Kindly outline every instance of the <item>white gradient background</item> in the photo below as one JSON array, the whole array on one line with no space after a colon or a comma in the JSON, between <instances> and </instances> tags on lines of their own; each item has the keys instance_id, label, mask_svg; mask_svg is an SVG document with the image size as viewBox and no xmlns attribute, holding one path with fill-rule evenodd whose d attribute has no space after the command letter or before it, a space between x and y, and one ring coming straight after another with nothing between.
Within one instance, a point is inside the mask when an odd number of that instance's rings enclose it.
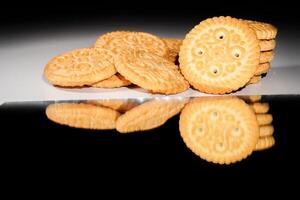
<instances>
[{"instance_id":1,"label":"white gradient background","mask_svg":"<svg viewBox=\"0 0 300 200\"><path fill-rule=\"evenodd\" d=\"M162 37L170 37L183 38L185 34L199 22L205 18L194 19L190 20L186 18L178 20L161 19L135 18L124 19L110 17L109 19L93 20L89 21L89 23L77 22L62 24L36 29L29 31L19 31L17 26L14 32L10 34L1 35L0 44L0 93L1 91L0 103L11 101L34 101L57 100L72 100L106 98L128 98L160 96L146 93L139 89L131 89L123 88L115 90L92 89L94 88L72 90L56 88L48 84L44 79L42 75L45 64L53 57L61 53L77 48L89 47L94 43L98 36L104 33L117 30L125 30L149 32ZM296 26L284 25L278 25L276 24L279 30L277 40L276 54L272 65L273 69L263 81L259 84L249 86L242 90L234 94L239 95L268 94L272 95L277 94L300 94L300 46L299 31ZM200 96L206 95L192 90L174 96Z\"/></svg>"}]
</instances>

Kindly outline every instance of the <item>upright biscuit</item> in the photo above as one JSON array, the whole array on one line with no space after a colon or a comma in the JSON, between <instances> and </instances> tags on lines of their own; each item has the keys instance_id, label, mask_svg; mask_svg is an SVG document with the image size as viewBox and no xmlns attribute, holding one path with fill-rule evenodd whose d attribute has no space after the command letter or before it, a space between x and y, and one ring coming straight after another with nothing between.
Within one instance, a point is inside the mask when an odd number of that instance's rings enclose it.
<instances>
[{"instance_id":1,"label":"upright biscuit","mask_svg":"<svg viewBox=\"0 0 300 200\"><path fill-rule=\"evenodd\" d=\"M186 36L181 47L179 56L180 68L184 76L190 83L193 87L203 92L218 94L229 93L238 89L246 85L247 83L254 74L259 63L260 50L259 45L259 41L256 37L255 32L245 23L237 19L229 17L215 17L203 21L189 32Z\"/></svg>"},{"instance_id":2,"label":"upright biscuit","mask_svg":"<svg viewBox=\"0 0 300 200\"><path fill-rule=\"evenodd\" d=\"M116 128L120 133L126 133L147 130L152 129L158 127L162 125L169 119L180 112L187 100L153 100L142 104L128 111L124 114L119 117L117 121Z\"/></svg>"},{"instance_id":3,"label":"upright biscuit","mask_svg":"<svg viewBox=\"0 0 300 200\"><path fill-rule=\"evenodd\" d=\"M115 53L116 54L122 52L123 50L130 49L141 50L146 52L153 53L159 56L163 57L167 57L168 55L168 48L164 41L156 36L153 35L148 33L140 32L119 32L115 34L113 32L106 36L104 40L102 36L96 41L95 46L97 48L103 48L108 49Z\"/></svg>"},{"instance_id":4,"label":"upright biscuit","mask_svg":"<svg viewBox=\"0 0 300 200\"><path fill-rule=\"evenodd\" d=\"M268 149L272 147L273 145L274 147L275 141L275 140L273 136L267 136L269 137L265 137L259 138L259 139L255 148L255 151L259 151Z\"/></svg>"},{"instance_id":5,"label":"upright biscuit","mask_svg":"<svg viewBox=\"0 0 300 200\"><path fill-rule=\"evenodd\" d=\"M274 49L275 49L276 43L277 42L273 39L271 40L260 40L259 44L261 52L262 51L270 51Z\"/></svg>"},{"instance_id":6,"label":"upright biscuit","mask_svg":"<svg viewBox=\"0 0 300 200\"><path fill-rule=\"evenodd\" d=\"M244 20L247 24L248 22L249 27L254 30L256 34L258 39L263 40L267 40L274 39L276 37L277 33L277 28L270 24L261 22L254 21L248 20Z\"/></svg>"},{"instance_id":7,"label":"upright biscuit","mask_svg":"<svg viewBox=\"0 0 300 200\"><path fill-rule=\"evenodd\" d=\"M250 104L251 108L256 112L254 113L260 114L264 114L268 112L270 107L269 108L269 104L267 103L252 103L254 104Z\"/></svg>"},{"instance_id":8,"label":"upright biscuit","mask_svg":"<svg viewBox=\"0 0 300 200\"><path fill-rule=\"evenodd\" d=\"M176 65L166 59L154 54L141 51L132 50L130 51L124 51L117 56L115 60L115 64L118 72L131 82L141 87L154 93L171 94L183 92L189 88L189 84L183 77L178 70Z\"/></svg>"},{"instance_id":9,"label":"upright biscuit","mask_svg":"<svg viewBox=\"0 0 300 200\"><path fill-rule=\"evenodd\" d=\"M90 129L97 129L101 130L108 129L115 129L116 121L120 114L116 111L109 108L87 104L79 103L59 103L57 104L52 104L47 107L46 112L47 117L54 122L72 127Z\"/></svg>"},{"instance_id":10,"label":"upright biscuit","mask_svg":"<svg viewBox=\"0 0 300 200\"><path fill-rule=\"evenodd\" d=\"M265 126L260 126L260 138L270 136L272 136L274 132L274 127L271 125L263 125Z\"/></svg>"},{"instance_id":11,"label":"upright biscuit","mask_svg":"<svg viewBox=\"0 0 300 200\"><path fill-rule=\"evenodd\" d=\"M121 75L117 73L109 78L96 83L92 84L92 87L103 88L115 88L127 86L131 84L131 82L126 79Z\"/></svg>"},{"instance_id":12,"label":"upright biscuit","mask_svg":"<svg viewBox=\"0 0 300 200\"><path fill-rule=\"evenodd\" d=\"M107 50L103 49L86 48L84 49L77 49L67 53L61 55L56 57L49 61L44 70L44 74L47 80L51 83L55 85L64 86L69 86L71 87L76 86L80 86L89 85L94 83L105 79L110 77L117 72L113 63L113 56L111 52Z\"/></svg>"},{"instance_id":13,"label":"upright biscuit","mask_svg":"<svg viewBox=\"0 0 300 200\"><path fill-rule=\"evenodd\" d=\"M188 103L182 111L180 117L179 126L181 135L185 143L195 154L208 161L221 164L230 164L241 160L251 154L257 143L259 136L259 128L253 110L243 101L235 97L217 97L215 98L201 98L195 99Z\"/></svg>"},{"instance_id":14,"label":"upright biscuit","mask_svg":"<svg viewBox=\"0 0 300 200\"><path fill-rule=\"evenodd\" d=\"M265 51L267 52L263 52L260 54L260 58L259 62L262 63L267 63L271 62L274 58L274 52L272 51Z\"/></svg>"},{"instance_id":15,"label":"upright biscuit","mask_svg":"<svg viewBox=\"0 0 300 200\"><path fill-rule=\"evenodd\" d=\"M270 63L262 63L261 65L260 63L256 70L254 75L257 76L267 73L270 69Z\"/></svg>"},{"instance_id":16,"label":"upright biscuit","mask_svg":"<svg viewBox=\"0 0 300 200\"><path fill-rule=\"evenodd\" d=\"M258 102L261 100L262 96L260 95L252 95L250 96L242 96L238 97L240 98L247 102L247 103L251 103Z\"/></svg>"}]
</instances>

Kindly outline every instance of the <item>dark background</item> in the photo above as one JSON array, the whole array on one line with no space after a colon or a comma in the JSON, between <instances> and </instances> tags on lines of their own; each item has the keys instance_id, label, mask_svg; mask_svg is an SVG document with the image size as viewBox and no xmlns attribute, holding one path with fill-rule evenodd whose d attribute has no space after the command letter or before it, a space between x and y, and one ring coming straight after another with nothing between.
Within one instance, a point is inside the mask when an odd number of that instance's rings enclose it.
<instances>
[{"instance_id":1,"label":"dark background","mask_svg":"<svg viewBox=\"0 0 300 200\"><path fill-rule=\"evenodd\" d=\"M198 182L202 178L246 179L261 180L269 184L274 183L279 179L296 179L299 175L297 161L298 153L299 129L298 116L300 112L299 96L287 96L283 97L265 97L270 103L274 121L276 144L271 150L255 153L243 161L229 166L222 166L214 165L202 160L187 149L180 137L178 129L178 116L170 120L162 127L141 134L119 135L114 131L99 132L80 129L75 129L55 124L47 119L44 112L45 104L36 101L31 104L8 104L0 107L1 133L1 141L4 155L3 164L12 184L25 184L29 180L33 180L38 183L50 180L59 180L63 179L75 182L83 178L101 182L105 180L125 178L129 180L150 178L158 179L184 177ZM117 22L126 24L130 21L147 25L148 21L152 23L169 22L175 24L181 24L187 21L193 25L208 17L223 15L229 15L240 18L245 18L273 23L280 27L287 27L292 31L299 31L299 12L294 4L286 1L282 2L214 2L210 5L201 1L194 5L185 1L180 4L173 2L162 3L157 1L143 2L144 6L134 3L130 4L117 2L119 6L126 4L127 9L116 8L106 2L91 3L87 5L83 2L77 5L70 6L67 2L61 3L50 1L41 5L33 3L19 4L11 6L2 6L0 10L0 40L7 40L17 38L22 38L22 34L30 34L34 32L61 29L68 27L80 27L88 24ZM188 5L194 9L184 8Z\"/></svg>"}]
</instances>

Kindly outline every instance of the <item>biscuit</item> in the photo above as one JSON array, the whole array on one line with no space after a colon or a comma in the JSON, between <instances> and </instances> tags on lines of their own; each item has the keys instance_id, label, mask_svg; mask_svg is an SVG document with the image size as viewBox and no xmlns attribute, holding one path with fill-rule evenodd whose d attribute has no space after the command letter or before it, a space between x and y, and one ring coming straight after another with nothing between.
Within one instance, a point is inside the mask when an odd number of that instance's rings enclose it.
<instances>
[{"instance_id":1,"label":"biscuit","mask_svg":"<svg viewBox=\"0 0 300 200\"><path fill-rule=\"evenodd\" d=\"M173 94L183 92L189 88L189 84L184 78L178 70L178 67L173 63L164 58L152 53L148 53L143 51L132 50L130 51L124 51L121 53L119 53L115 60L115 65L118 72L131 82L141 87L154 93L169 94Z\"/></svg>"},{"instance_id":2,"label":"biscuit","mask_svg":"<svg viewBox=\"0 0 300 200\"><path fill-rule=\"evenodd\" d=\"M187 100L153 100L142 104L128 111L124 114L119 117L116 124L116 129L121 133L126 133L140 131L148 130L159 127L165 123L169 119L175 115L179 113L184 106Z\"/></svg>"},{"instance_id":3,"label":"biscuit","mask_svg":"<svg viewBox=\"0 0 300 200\"><path fill-rule=\"evenodd\" d=\"M277 42L273 39L271 40L260 40L259 44L261 52L262 51L270 51L274 49L275 49L276 43Z\"/></svg>"},{"instance_id":4,"label":"biscuit","mask_svg":"<svg viewBox=\"0 0 300 200\"><path fill-rule=\"evenodd\" d=\"M214 17L203 21L192 29L186 36L181 47L179 57L180 68L182 73L192 86L202 92L208 93L219 94L229 93L245 86L254 74L259 63L260 52L259 41L256 37L255 32L245 23L237 19L229 17Z\"/></svg>"},{"instance_id":5,"label":"biscuit","mask_svg":"<svg viewBox=\"0 0 300 200\"><path fill-rule=\"evenodd\" d=\"M273 120L273 118L271 114L256 114L256 116L258 123L260 126L265 125L271 124Z\"/></svg>"},{"instance_id":6,"label":"biscuit","mask_svg":"<svg viewBox=\"0 0 300 200\"><path fill-rule=\"evenodd\" d=\"M244 21L248 24L251 29L255 31L257 38L261 40L270 40L275 38L277 34L277 28L270 24L261 22L254 21L248 20L242 20Z\"/></svg>"},{"instance_id":7,"label":"biscuit","mask_svg":"<svg viewBox=\"0 0 300 200\"><path fill-rule=\"evenodd\" d=\"M168 38L163 38L163 39L167 46L169 50L167 58L172 62L176 62L176 60L180 50L180 46L182 45L182 41L184 41L182 39Z\"/></svg>"},{"instance_id":8,"label":"biscuit","mask_svg":"<svg viewBox=\"0 0 300 200\"><path fill-rule=\"evenodd\" d=\"M260 58L259 62L262 63L267 63L271 62L274 58L274 52L272 51L267 51L265 52L261 52L260 57Z\"/></svg>"},{"instance_id":9,"label":"biscuit","mask_svg":"<svg viewBox=\"0 0 300 200\"><path fill-rule=\"evenodd\" d=\"M259 76L253 76L249 81L247 84L247 85L251 84L255 84L259 82L261 80L261 76L257 75Z\"/></svg>"},{"instance_id":10,"label":"biscuit","mask_svg":"<svg viewBox=\"0 0 300 200\"><path fill-rule=\"evenodd\" d=\"M262 96L260 95L253 95L249 96L240 96L239 98L243 99L245 102L250 103L259 102L261 100Z\"/></svg>"},{"instance_id":11,"label":"biscuit","mask_svg":"<svg viewBox=\"0 0 300 200\"><path fill-rule=\"evenodd\" d=\"M103 88L115 88L127 86L131 84L131 82L126 79L121 75L117 73L109 78L96 83L92 84L92 87Z\"/></svg>"},{"instance_id":12,"label":"biscuit","mask_svg":"<svg viewBox=\"0 0 300 200\"><path fill-rule=\"evenodd\" d=\"M102 99L100 100L88 100L87 103L89 104L102 106L110 108L122 113L127 111L133 108L139 104L136 101L128 99Z\"/></svg>"},{"instance_id":13,"label":"biscuit","mask_svg":"<svg viewBox=\"0 0 300 200\"><path fill-rule=\"evenodd\" d=\"M274 147L275 141L275 140L273 136L269 136L260 138L259 139L255 148L255 151L259 151L268 149L272 147L273 145Z\"/></svg>"},{"instance_id":14,"label":"biscuit","mask_svg":"<svg viewBox=\"0 0 300 200\"><path fill-rule=\"evenodd\" d=\"M49 119L59 124L66 125L77 128L92 129L104 130L107 129L114 129L116 125L116 121L120 114L116 111L112 109L88 104L80 103L58 103L49 105L46 109L46 114Z\"/></svg>"},{"instance_id":15,"label":"biscuit","mask_svg":"<svg viewBox=\"0 0 300 200\"><path fill-rule=\"evenodd\" d=\"M257 76L267 73L270 69L270 63L262 63L264 64L259 64L256 70L254 75Z\"/></svg>"},{"instance_id":16,"label":"biscuit","mask_svg":"<svg viewBox=\"0 0 300 200\"><path fill-rule=\"evenodd\" d=\"M254 104L250 104L251 108L253 109L255 113L260 114L264 114L268 112L270 107L269 108L269 104L267 103L252 103Z\"/></svg>"},{"instance_id":17,"label":"biscuit","mask_svg":"<svg viewBox=\"0 0 300 200\"><path fill-rule=\"evenodd\" d=\"M113 63L113 56L111 52L104 49L85 48L83 49L78 49L65 53L54 58L49 61L44 70L44 74L46 78L51 84L56 85L70 87L79 86L90 85L94 83L108 78L115 74L116 70Z\"/></svg>"},{"instance_id":18,"label":"biscuit","mask_svg":"<svg viewBox=\"0 0 300 200\"><path fill-rule=\"evenodd\" d=\"M124 50L129 49L141 50L146 52L153 53L159 56L163 57L167 57L168 55L168 48L164 41L156 36L153 35L148 33L140 32L118 32L116 33L112 32L105 36L100 37L96 42L95 45L96 48L103 48L108 49L117 54Z\"/></svg>"},{"instance_id":19,"label":"biscuit","mask_svg":"<svg viewBox=\"0 0 300 200\"><path fill-rule=\"evenodd\" d=\"M274 132L274 127L271 125L267 125L263 126L260 126L260 138L263 137L272 136Z\"/></svg>"},{"instance_id":20,"label":"biscuit","mask_svg":"<svg viewBox=\"0 0 300 200\"><path fill-rule=\"evenodd\" d=\"M259 128L253 110L242 100L236 97L219 97L211 98L202 98L194 99L183 108L180 117L179 126L181 135L185 143L195 154L208 161L221 164L230 164L242 160L252 153L257 143L259 136Z\"/></svg>"}]
</instances>

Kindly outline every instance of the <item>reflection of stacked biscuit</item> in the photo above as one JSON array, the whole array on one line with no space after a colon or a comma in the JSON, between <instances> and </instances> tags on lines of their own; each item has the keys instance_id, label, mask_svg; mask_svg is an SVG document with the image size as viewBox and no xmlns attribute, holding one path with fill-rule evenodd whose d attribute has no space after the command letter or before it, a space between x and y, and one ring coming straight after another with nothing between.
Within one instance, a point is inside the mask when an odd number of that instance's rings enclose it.
<instances>
[{"instance_id":1,"label":"reflection of stacked biscuit","mask_svg":"<svg viewBox=\"0 0 300 200\"><path fill-rule=\"evenodd\" d=\"M247 157L254 151L267 149L274 145L275 141L272 135L275 130L271 124L272 120L272 115L268 114L269 104L257 102L261 99L257 97L247 97L243 100L236 97L227 97L199 98L193 99L190 103L186 105L181 114L180 119L180 132L183 139L186 144L192 151L203 159L214 163L223 164L230 164L241 160Z\"/></svg>"},{"instance_id":2,"label":"reflection of stacked biscuit","mask_svg":"<svg viewBox=\"0 0 300 200\"><path fill-rule=\"evenodd\" d=\"M261 51L259 64L255 72L254 77L250 79L249 84L255 83L259 82L262 76L268 73L271 67L271 66L270 62L273 60L274 56L274 50L276 45L276 41L275 39L277 34L277 30L273 25L266 23L259 22L247 20L244 22L248 23L249 27L255 31L256 35L259 40L260 51Z\"/></svg>"}]
</instances>

